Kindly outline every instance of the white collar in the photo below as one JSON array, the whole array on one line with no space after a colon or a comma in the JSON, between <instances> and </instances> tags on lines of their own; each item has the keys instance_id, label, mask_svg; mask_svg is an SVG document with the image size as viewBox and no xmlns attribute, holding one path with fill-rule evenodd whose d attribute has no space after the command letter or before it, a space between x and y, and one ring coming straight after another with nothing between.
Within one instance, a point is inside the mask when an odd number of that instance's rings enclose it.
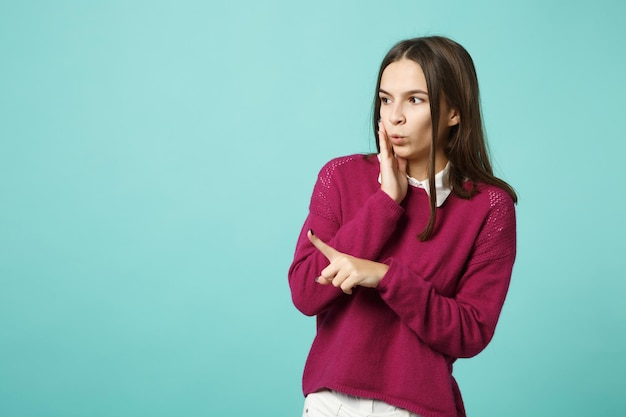
<instances>
[{"instance_id":1,"label":"white collar","mask_svg":"<svg viewBox=\"0 0 626 417\"><path fill-rule=\"evenodd\" d=\"M435 174L436 207L440 207L451 193L452 189L449 183L449 179L450 163L448 162L442 171ZM430 194L429 189L428 178L422 181L420 181L412 177L407 174L408 184L417 188L423 188L429 196ZM382 181L380 172L378 178L379 183ZM380 155L377 156L380 162Z\"/></svg>"}]
</instances>

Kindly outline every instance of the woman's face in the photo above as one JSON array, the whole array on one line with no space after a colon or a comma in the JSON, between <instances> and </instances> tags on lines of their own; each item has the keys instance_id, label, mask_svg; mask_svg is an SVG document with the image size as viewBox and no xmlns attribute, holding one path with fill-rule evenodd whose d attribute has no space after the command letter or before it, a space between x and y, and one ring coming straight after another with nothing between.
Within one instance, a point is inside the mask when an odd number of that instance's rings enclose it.
<instances>
[{"instance_id":1,"label":"woman's face","mask_svg":"<svg viewBox=\"0 0 626 417\"><path fill-rule=\"evenodd\" d=\"M409 160L409 174L419 179L426 179L432 132L430 105L425 76L420 65L411 60L403 59L388 65L384 70L381 77L379 94L380 102L380 117L396 156ZM441 121L439 128L439 138L443 138L447 136L449 126L455 124L452 118L457 112L451 112L443 99L440 106ZM442 146L438 146L436 153L436 171L443 169L447 161L444 155ZM443 142L438 139L437 143Z\"/></svg>"}]
</instances>

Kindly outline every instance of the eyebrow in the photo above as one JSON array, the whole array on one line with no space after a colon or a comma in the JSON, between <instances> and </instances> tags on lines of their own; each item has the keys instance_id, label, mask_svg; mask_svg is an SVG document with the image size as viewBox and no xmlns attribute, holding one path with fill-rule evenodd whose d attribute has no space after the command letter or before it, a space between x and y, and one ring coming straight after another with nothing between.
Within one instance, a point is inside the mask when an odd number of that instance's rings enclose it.
<instances>
[{"instance_id":1,"label":"eyebrow","mask_svg":"<svg viewBox=\"0 0 626 417\"><path fill-rule=\"evenodd\" d=\"M422 90L418 89L414 90L411 90L404 93L404 95L422 94L428 96L428 93ZM379 93L380 93L391 96L393 95L391 94L386 91L382 89L379 89Z\"/></svg>"}]
</instances>

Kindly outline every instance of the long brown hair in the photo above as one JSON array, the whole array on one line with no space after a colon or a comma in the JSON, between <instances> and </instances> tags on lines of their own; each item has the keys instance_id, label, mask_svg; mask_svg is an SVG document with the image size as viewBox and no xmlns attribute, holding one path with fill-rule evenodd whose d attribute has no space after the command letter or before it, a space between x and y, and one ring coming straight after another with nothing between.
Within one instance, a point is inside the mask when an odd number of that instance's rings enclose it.
<instances>
[{"instance_id":1,"label":"long brown hair","mask_svg":"<svg viewBox=\"0 0 626 417\"><path fill-rule=\"evenodd\" d=\"M379 97L379 92L382 73L389 64L404 59L412 60L421 67L426 79L431 114L432 136L428 167L429 177L430 215L427 227L419 235L420 240L425 241L432 235L436 219L435 164L435 154L440 114L440 100L442 96L449 106L457 110L460 122L450 128L449 136L445 142L444 151L450 163L449 182L455 195L468 200L478 192L477 184L482 183L494 185L502 189L510 195L514 202L517 202L517 196L513 188L504 181L494 176L484 133L480 107L479 87L475 68L471 56L461 45L450 39L439 36L431 36L411 39L402 41L393 46L382 61L378 76L374 100L373 122L374 136L377 137L381 103ZM471 188L463 186L469 181ZM377 150L381 152L377 141Z\"/></svg>"}]
</instances>

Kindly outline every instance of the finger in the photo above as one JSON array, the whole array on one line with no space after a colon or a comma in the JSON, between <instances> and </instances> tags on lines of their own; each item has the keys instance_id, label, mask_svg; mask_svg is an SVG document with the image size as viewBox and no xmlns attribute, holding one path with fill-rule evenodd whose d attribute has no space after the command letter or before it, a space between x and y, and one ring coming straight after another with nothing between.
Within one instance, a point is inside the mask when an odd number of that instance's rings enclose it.
<instances>
[{"instance_id":1,"label":"finger","mask_svg":"<svg viewBox=\"0 0 626 417\"><path fill-rule=\"evenodd\" d=\"M345 280L349 277L350 273L351 272L344 270L346 269L338 269L338 270L332 279L332 285L336 287L341 287Z\"/></svg>"},{"instance_id":2,"label":"finger","mask_svg":"<svg viewBox=\"0 0 626 417\"><path fill-rule=\"evenodd\" d=\"M340 271L340 269L336 264L336 262L331 262L328 266L321 271L320 276L322 278L330 282L333 282L335 278L336 278Z\"/></svg>"},{"instance_id":3,"label":"finger","mask_svg":"<svg viewBox=\"0 0 626 417\"><path fill-rule=\"evenodd\" d=\"M346 278L347 279L350 273L346 268L341 266L341 258L339 258L329 264L330 265L323 269L320 275L315 281L321 284L326 285L331 284L336 287L340 287Z\"/></svg>"},{"instance_id":4,"label":"finger","mask_svg":"<svg viewBox=\"0 0 626 417\"><path fill-rule=\"evenodd\" d=\"M341 283L340 287L342 291L346 294L351 295L353 289L356 285L350 277L348 277Z\"/></svg>"},{"instance_id":5,"label":"finger","mask_svg":"<svg viewBox=\"0 0 626 417\"><path fill-rule=\"evenodd\" d=\"M318 284L323 285L328 285L332 283L332 279L325 278L322 276L315 278L315 280Z\"/></svg>"},{"instance_id":6,"label":"finger","mask_svg":"<svg viewBox=\"0 0 626 417\"><path fill-rule=\"evenodd\" d=\"M312 230L307 231L307 236L309 240L331 263L333 259L337 257L340 253L313 234Z\"/></svg>"},{"instance_id":7,"label":"finger","mask_svg":"<svg viewBox=\"0 0 626 417\"><path fill-rule=\"evenodd\" d=\"M377 123L379 127L378 134L379 145L381 156L381 158L387 158L391 156L392 149L388 139L386 131L382 122Z\"/></svg>"},{"instance_id":8,"label":"finger","mask_svg":"<svg viewBox=\"0 0 626 417\"><path fill-rule=\"evenodd\" d=\"M341 289L345 294L351 295L354 287L358 285L355 276L351 273L345 271L341 269L338 270L336 274L331 276L334 272L335 269L328 269L328 271L322 271L322 275L320 277L316 278L316 282L322 285L332 285L337 288Z\"/></svg>"}]
</instances>

